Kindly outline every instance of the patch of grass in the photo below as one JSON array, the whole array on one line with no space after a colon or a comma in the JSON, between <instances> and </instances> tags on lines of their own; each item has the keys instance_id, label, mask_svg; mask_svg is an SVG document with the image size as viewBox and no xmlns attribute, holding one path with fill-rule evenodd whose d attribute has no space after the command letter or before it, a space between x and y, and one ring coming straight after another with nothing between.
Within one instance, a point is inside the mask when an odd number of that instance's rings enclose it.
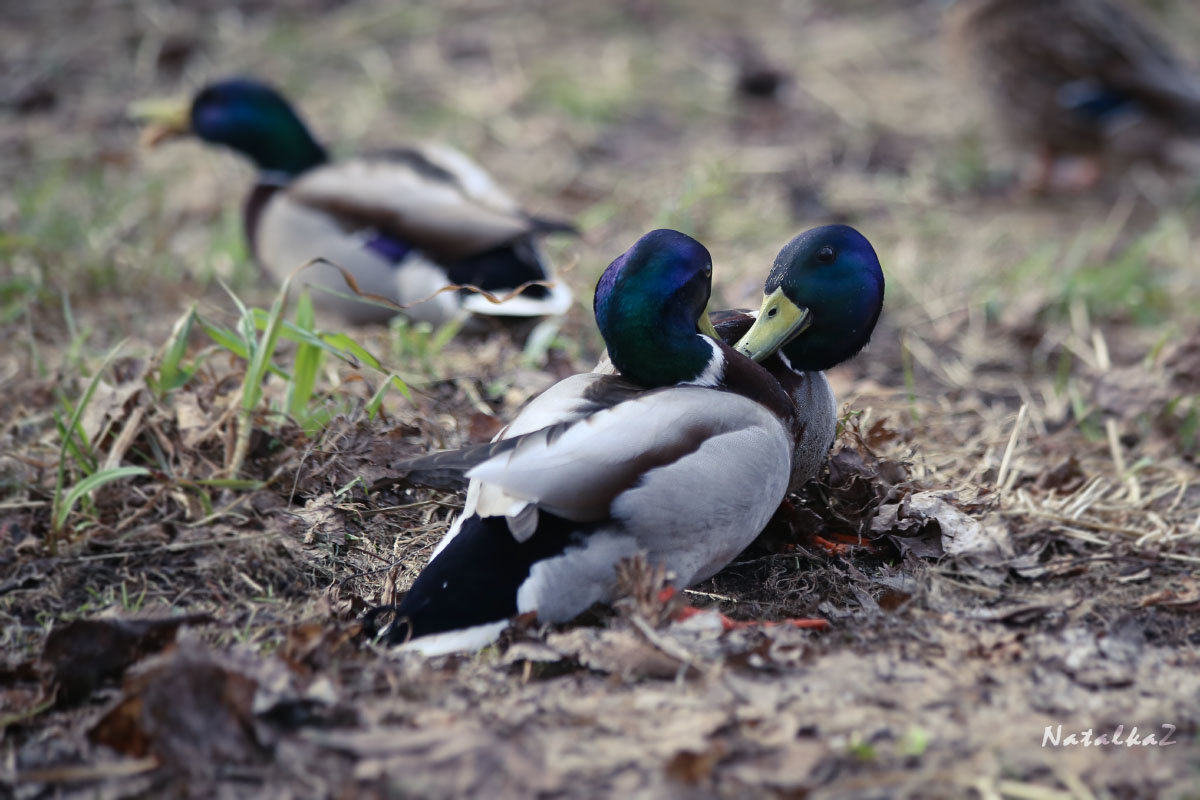
<instances>
[{"instance_id":1,"label":"patch of grass","mask_svg":"<svg viewBox=\"0 0 1200 800\"><path fill-rule=\"evenodd\" d=\"M610 76L611 80L599 82L575 76L561 69L550 69L535 77L527 94L536 102L549 107L572 119L594 125L614 123L629 113L631 86L627 81Z\"/></svg>"},{"instance_id":2,"label":"patch of grass","mask_svg":"<svg viewBox=\"0 0 1200 800\"><path fill-rule=\"evenodd\" d=\"M206 248L201 257L196 277L201 288L207 287L215 280L223 280L236 291L241 291L256 284L259 276L259 268L250 257L246 246L241 207L237 204L230 204L224 208L215 223L209 226Z\"/></svg>"},{"instance_id":3,"label":"patch of grass","mask_svg":"<svg viewBox=\"0 0 1200 800\"><path fill-rule=\"evenodd\" d=\"M242 361L240 388L222 409L214 409L213 427L233 427L227 437L223 472L212 476L175 474L156 437L147 437L145 447L124 449L115 457L142 463L113 464L114 456L97 452L98 443L89 440L81 422L107 370L125 343L118 344L102 359L78 399L69 402L63 395L61 413L56 413L60 445L47 546L55 550L74 512L96 489L118 480L151 478L195 497L206 518L216 513L211 491L253 491L263 486L262 481L239 477L255 430L275 430L273 420L291 419L309 436L314 436L335 416L358 404L372 418L378 413L387 390L399 391L411 400L407 383L344 332L326 333L315 328L315 313L307 292L300 293L293 320L284 319L289 285L285 282L269 311L248 307L230 290L230 296L240 312L236 329L228 329L200 315L194 305L179 318L142 379L159 412L171 415L175 398L200 378L202 368L221 352ZM322 368L330 355L357 368L371 369L385 378L368 401L331 390L318 391ZM199 329L212 343L189 356L191 334ZM427 355L440 349L454 332L450 330L425 342ZM134 426L140 424L148 412L140 405L123 424ZM78 333L71 338L79 341L78 369L84 373L83 334ZM272 379L283 382L282 394L264 391ZM131 429L126 447L143 432ZM285 349L280 346L284 340L295 346ZM68 303L66 317L72 319Z\"/></svg>"},{"instance_id":4,"label":"patch of grass","mask_svg":"<svg viewBox=\"0 0 1200 800\"><path fill-rule=\"evenodd\" d=\"M8 233L3 248L11 258L17 274L24 275L28 285L41 287L69 286L76 290L110 291L129 287L133 278L125 259L131 247L126 238L133 232L144 230L159 217L164 186L161 181L142 177L135 180L119 169L102 163L79 163L74 159L58 159L35 165L11 190L16 212L16 227Z\"/></svg>"},{"instance_id":5,"label":"patch of grass","mask_svg":"<svg viewBox=\"0 0 1200 800\"><path fill-rule=\"evenodd\" d=\"M390 356L394 361L416 366L425 374L432 377L438 377L437 359L449 342L457 335L465 321L465 318L453 318L435 329L429 322L414 322L402 316L395 316L389 323Z\"/></svg>"},{"instance_id":6,"label":"patch of grass","mask_svg":"<svg viewBox=\"0 0 1200 800\"><path fill-rule=\"evenodd\" d=\"M1126 322L1145 327L1160 325L1162 321L1194 307L1200 299L1200 290L1194 282L1181 280L1176 262L1186 261L1190 241L1187 229L1177 214L1168 214L1125 244L1113 248L1114 233L1101 227L1086 227L1070 241L1035 243L1026 255L984 277L986 303L994 309L1031 294L1040 299L1044 322L1059 322L1070 318L1073 304L1081 304L1093 321Z\"/></svg>"},{"instance_id":7,"label":"patch of grass","mask_svg":"<svg viewBox=\"0 0 1200 800\"><path fill-rule=\"evenodd\" d=\"M146 475L147 471L140 467L126 467L96 471L96 460L86 434L80 423L83 415L96 391L105 367L110 363L123 346L123 342L115 346L104 359L100 368L95 373L77 402L68 405L69 419L65 422L58 417L59 434L61 439L52 508L52 522L47 544L52 553L56 551L58 538L71 512L79 501L101 486L121 478ZM78 483L68 488L66 484L68 470L71 465L84 477Z\"/></svg>"}]
</instances>

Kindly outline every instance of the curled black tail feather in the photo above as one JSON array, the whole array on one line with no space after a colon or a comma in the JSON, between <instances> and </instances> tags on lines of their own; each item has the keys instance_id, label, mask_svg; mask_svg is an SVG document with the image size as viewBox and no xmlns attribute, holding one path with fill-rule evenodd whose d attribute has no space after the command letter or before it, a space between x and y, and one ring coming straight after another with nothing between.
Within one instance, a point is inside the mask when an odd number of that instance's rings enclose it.
<instances>
[{"instance_id":1,"label":"curled black tail feather","mask_svg":"<svg viewBox=\"0 0 1200 800\"><path fill-rule=\"evenodd\" d=\"M579 229L570 221L557 218L526 214L526 218L535 233L542 234L565 234L575 236L581 236Z\"/></svg>"},{"instance_id":2,"label":"curled black tail feather","mask_svg":"<svg viewBox=\"0 0 1200 800\"><path fill-rule=\"evenodd\" d=\"M579 526L543 511L536 533L524 542L517 542L509 531L505 518L472 516L464 520L458 534L421 573L395 609L395 618L385 638L389 644L400 644L410 639L499 621L517 615L517 591L536 562L561 554L580 530ZM386 607L367 612L371 622L384 611Z\"/></svg>"}]
</instances>

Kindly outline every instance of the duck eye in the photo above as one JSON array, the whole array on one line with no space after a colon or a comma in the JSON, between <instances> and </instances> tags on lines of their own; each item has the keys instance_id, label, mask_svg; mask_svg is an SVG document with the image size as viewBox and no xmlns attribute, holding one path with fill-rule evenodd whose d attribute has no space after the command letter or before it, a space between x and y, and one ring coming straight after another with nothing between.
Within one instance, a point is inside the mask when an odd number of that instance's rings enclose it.
<instances>
[{"instance_id":1,"label":"duck eye","mask_svg":"<svg viewBox=\"0 0 1200 800\"><path fill-rule=\"evenodd\" d=\"M832 247L828 246L824 246L819 249L816 255L816 260L818 263L825 264L833 263L836 259L836 253Z\"/></svg>"}]
</instances>

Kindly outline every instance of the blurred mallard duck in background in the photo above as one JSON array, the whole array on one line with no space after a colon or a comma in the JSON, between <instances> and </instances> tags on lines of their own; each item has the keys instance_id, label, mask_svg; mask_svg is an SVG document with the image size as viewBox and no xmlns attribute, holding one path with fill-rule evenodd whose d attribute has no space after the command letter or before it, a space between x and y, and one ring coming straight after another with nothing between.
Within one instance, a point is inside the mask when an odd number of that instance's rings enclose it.
<instances>
[{"instance_id":1,"label":"blurred mallard duck in background","mask_svg":"<svg viewBox=\"0 0 1200 800\"><path fill-rule=\"evenodd\" d=\"M143 103L133 113L152 124L147 137L151 144L183 134L232 148L250 159L260 172L244 207L245 231L252 253L278 282L316 256L335 262L352 274L363 292L380 295L405 306L427 297L448 284L469 284L501 295L529 281L553 281L551 271L535 245L538 234L575 231L569 224L528 215L484 170L460 152L442 145L424 145L333 162L288 102L275 89L250 79L231 79L209 84L188 103ZM444 292L403 312L411 319L439 324L453 317L461 307L483 315L530 317L565 313L571 302L570 291L560 281L552 287L532 286L506 302L495 304L476 294ZM355 323L384 322L397 312L387 308L316 290L314 303ZM297 275L297 283L324 287L344 295L352 293L334 268L315 264Z\"/></svg>"},{"instance_id":2,"label":"blurred mallard duck in background","mask_svg":"<svg viewBox=\"0 0 1200 800\"><path fill-rule=\"evenodd\" d=\"M958 0L948 12L945 31L952 53L982 83L999 124L1017 145L1035 150L1039 162L1025 180L1031 190L1043 191L1051 185L1057 160L1062 156L1081 156L1087 160L1077 182L1085 188L1099 180L1102 160L1119 166L1139 159L1171 167L1173 142L1200 134L1200 78L1173 55L1168 45L1130 11L1110 0Z\"/></svg>"},{"instance_id":3,"label":"blurred mallard duck in background","mask_svg":"<svg viewBox=\"0 0 1200 800\"><path fill-rule=\"evenodd\" d=\"M491 640L513 615L536 611L541 622L565 622L595 603L614 600L617 562L640 553L669 570L677 587L683 588L717 573L759 534L786 494L793 441L793 406L778 384L764 369L717 340L703 312L710 295L711 260L702 244L676 231L651 231L608 267L595 288L594 308L598 325L621 376L586 373L566 378L533 400L491 444L427 456L396 466L407 470L459 468L471 479L463 511L397 609L389 640L397 643L419 636L413 647L427 653L481 646Z\"/></svg>"}]
</instances>

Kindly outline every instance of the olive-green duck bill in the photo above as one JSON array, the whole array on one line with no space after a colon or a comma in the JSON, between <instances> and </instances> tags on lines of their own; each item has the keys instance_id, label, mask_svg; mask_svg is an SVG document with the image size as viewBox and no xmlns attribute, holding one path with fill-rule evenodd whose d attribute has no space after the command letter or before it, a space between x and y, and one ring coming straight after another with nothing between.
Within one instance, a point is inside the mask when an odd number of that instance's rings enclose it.
<instances>
[{"instance_id":1,"label":"olive-green duck bill","mask_svg":"<svg viewBox=\"0 0 1200 800\"><path fill-rule=\"evenodd\" d=\"M147 124L140 137L141 143L146 146L153 147L170 139L189 135L191 131L190 120L190 104L187 100L173 99L151 99L136 102L130 105L128 111L130 118Z\"/></svg>"},{"instance_id":2,"label":"olive-green duck bill","mask_svg":"<svg viewBox=\"0 0 1200 800\"><path fill-rule=\"evenodd\" d=\"M790 342L807 329L812 322L812 315L810 309L798 306L784 295L782 288L778 288L765 297L756 320L751 328L734 346L734 349L756 361L762 361Z\"/></svg>"},{"instance_id":3,"label":"olive-green duck bill","mask_svg":"<svg viewBox=\"0 0 1200 800\"><path fill-rule=\"evenodd\" d=\"M698 331L703 334L719 342L723 341L711 321L709 315L709 309L706 307L705 311L700 316L697 322Z\"/></svg>"}]
</instances>

